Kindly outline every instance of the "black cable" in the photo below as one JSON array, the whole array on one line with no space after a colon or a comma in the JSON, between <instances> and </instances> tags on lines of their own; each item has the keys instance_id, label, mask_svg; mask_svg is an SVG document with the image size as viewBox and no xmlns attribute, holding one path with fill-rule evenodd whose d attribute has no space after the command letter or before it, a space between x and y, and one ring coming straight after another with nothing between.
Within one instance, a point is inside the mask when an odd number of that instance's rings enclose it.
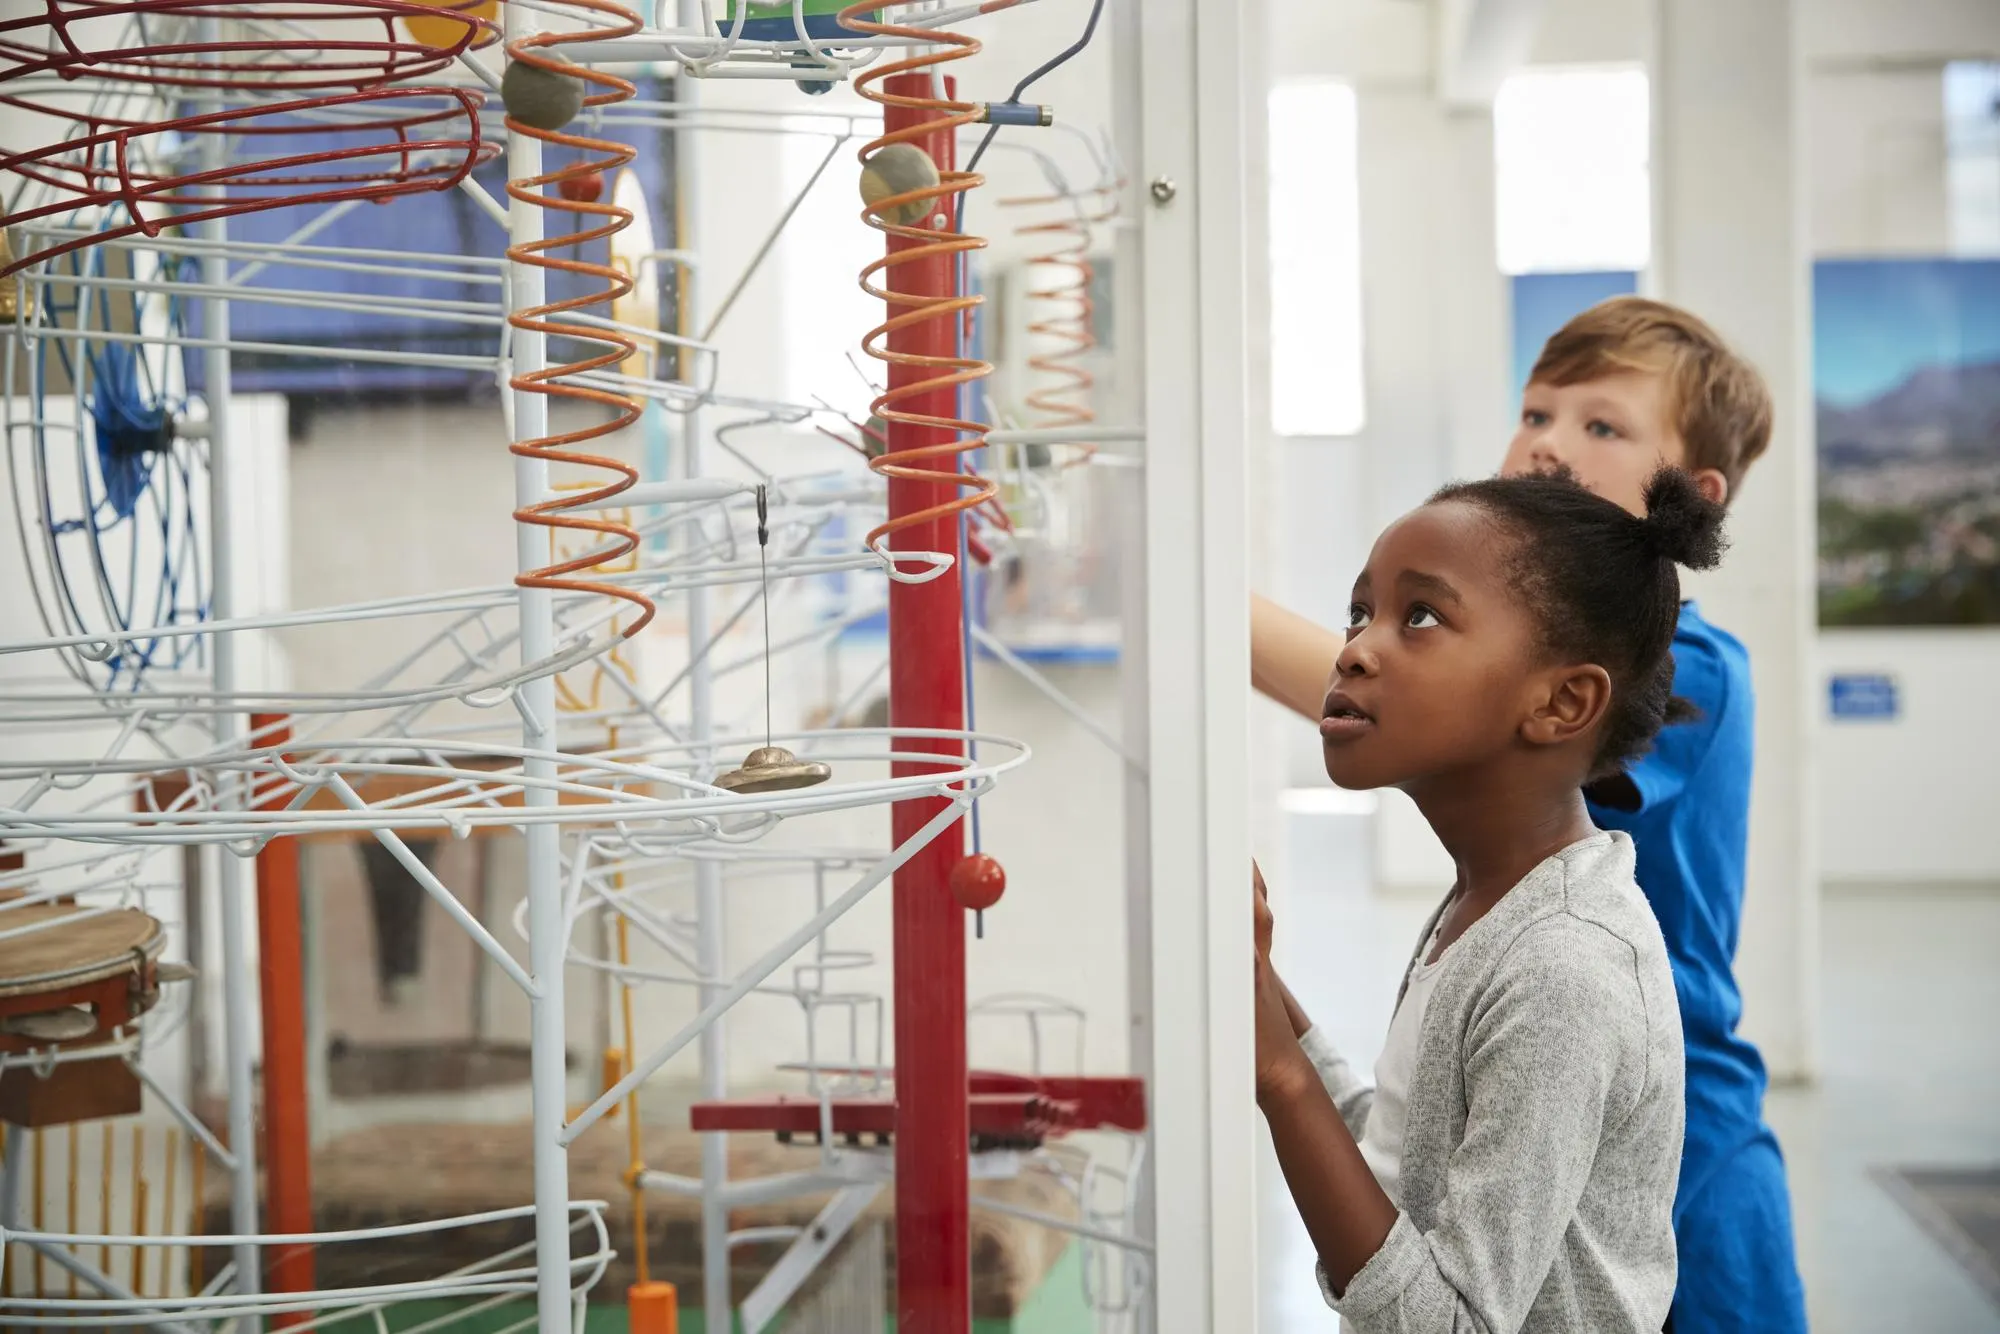
<instances>
[{"instance_id":1,"label":"black cable","mask_svg":"<svg viewBox=\"0 0 2000 1334\"><path fill-rule=\"evenodd\" d=\"M1104 7L1104 0L1093 0L1092 10L1083 33L1073 44L1032 71L1017 84L1007 99L1008 103L1018 103L1022 95L1033 83L1067 62L1087 47L1092 40ZM963 170L973 172L1001 126L996 124L990 126ZM960 196L959 230L963 230L963 195Z\"/></svg>"}]
</instances>

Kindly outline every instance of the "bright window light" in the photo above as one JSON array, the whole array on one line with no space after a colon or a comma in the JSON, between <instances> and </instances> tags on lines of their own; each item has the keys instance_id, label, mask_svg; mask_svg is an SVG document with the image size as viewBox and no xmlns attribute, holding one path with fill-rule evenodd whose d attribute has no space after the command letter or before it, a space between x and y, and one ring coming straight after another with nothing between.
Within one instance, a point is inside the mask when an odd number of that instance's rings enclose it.
<instances>
[{"instance_id":1,"label":"bright window light","mask_svg":"<svg viewBox=\"0 0 2000 1334\"><path fill-rule=\"evenodd\" d=\"M856 419L865 419L872 394L848 356L879 381L883 364L860 354L861 337L882 320L883 304L868 297L857 285L860 269L883 253L883 236L860 220L861 205L854 187L853 143L835 149L833 161L814 182L781 236L777 255L784 285L783 335L785 398L794 404L813 405L820 398ZM782 138L781 170L787 204L819 171L834 140L825 120L797 116L786 120L787 133Z\"/></svg>"},{"instance_id":2,"label":"bright window light","mask_svg":"<svg viewBox=\"0 0 2000 1334\"><path fill-rule=\"evenodd\" d=\"M1968 256L2000 255L2000 62L1963 61L1946 64L1943 75L1948 209L1953 253Z\"/></svg>"},{"instance_id":3,"label":"bright window light","mask_svg":"<svg viewBox=\"0 0 2000 1334\"><path fill-rule=\"evenodd\" d=\"M1642 68L1532 70L1506 78L1495 100L1494 117L1498 261L1506 274L1644 269L1649 262L1650 234L1648 81Z\"/></svg>"},{"instance_id":4,"label":"bright window light","mask_svg":"<svg viewBox=\"0 0 2000 1334\"><path fill-rule=\"evenodd\" d=\"M1282 436L1340 436L1358 433L1365 419L1355 95L1351 85L1318 81L1280 85L1270 95L1271 414L1273 431Z\"/></svg>"}]
</instances>

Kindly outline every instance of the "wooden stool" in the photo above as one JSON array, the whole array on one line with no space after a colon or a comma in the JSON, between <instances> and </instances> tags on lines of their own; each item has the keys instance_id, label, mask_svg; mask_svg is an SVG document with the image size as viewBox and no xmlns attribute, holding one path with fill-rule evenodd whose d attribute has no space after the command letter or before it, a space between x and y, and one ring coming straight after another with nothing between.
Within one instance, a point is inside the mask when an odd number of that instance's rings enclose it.
<instances>
[{"instance_id":1,"label":"wooden stool","mask_svg":"<svg viewBox=\"0 0 2000 1334\"><path fill-rule=\"evenodd\" d=\"M157 1002L165 934L158 920L135 908L99 909L62 901L0 910L0 932L15 933L0 939L0 1051L13 1055L101 1044ZM0 1072L0 1121L36 1127L135 1113L141 1108L141 1084L122 1059L109 1058L58 1063L46 1078L33 1069L15 1066Z\"/></svg>"}]
</instances>

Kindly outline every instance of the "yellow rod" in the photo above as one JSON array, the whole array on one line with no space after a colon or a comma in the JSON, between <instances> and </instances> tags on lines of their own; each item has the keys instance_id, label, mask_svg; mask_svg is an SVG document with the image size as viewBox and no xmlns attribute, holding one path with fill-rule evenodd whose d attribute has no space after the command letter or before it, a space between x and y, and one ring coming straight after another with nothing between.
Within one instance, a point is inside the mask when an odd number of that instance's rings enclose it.
<instances>
[{"instance_id":1,"label":"yellow rod","mask_svg":"<svg viewBox=\"0 0 2000 1334\"><path fill-rule=\"evenodd\" d=\"M113 1194L113 1170L115 1159L115 1149L112 1123L106 1120L102 1127L102 1160L100 1178L100 1225L105 1236L112 1234ZM101 1274L109 1275L111 1270L109 1242L104 1242L98 1247L98 1268Z\"/></svg>"},{"instance_id":2,"label":"yellow rod","mask_svg":"<svg viewBox=\"0 0 2000 1334\"><path fill-rule=\"evenodd\" d=\"M165 1148L166 1152L161 1214L164 1232L170 1234L175 1231L175 1194L177 1162L179 1153L179 1135L177 1127L169 1126L166 1130ZM170 1254L163 1252L161 1282L163 1296L172 1295L173 1279Z\"/></svg>"},{"instance_id":3,"label":"yellow rod","mask_svg":"<svg viewBox=\"0 0 2000 1334\"><path fill-rule=\"evenodd\" d=\"M147 1247L137 1240L147 1235L148 1212L147 1208L149 1183L145 1174L144 1126L136 1123L132 1126L133 1196L133 1210L132 1282L133 1291L142 1297L146 1295L147 1263Z\"/></svg>"},{"instance_id":4,"label":"yellow rod","mask_svg":"<svg viewBox=\"0 0 2000 1334\"><path fill-rule=\"evenodd\" d=\"M68 1155L68 1173L65 1221L67 1229L73 1233L81 1233L80 1219L80 1132L78 1123L72 1121L67 1127ZM79 1295L77 1275L72 1270L68 1278L67 1298L74 1301Z\"/></svg>"},{"instance_id":5,"label":"yellow rod","mask_svg":"<svg viewBox=\"0 0 2000 1334\"><path fill-rule=\"evenodd\" d=\"M39 1126L31 1131L31 1158L33 1198L31 1212L31 1228L37 1232L46 1231L46 1152L44 1134ZM45 1260L40 1250L31 1248L30 1253L33 1258L32 1285L34 1298L46 1296L44 1288Z\"/></svg>"},{"instance_id":6,"label":"yellow rod","mask_svg":"<svg viewBox=\"0 0 2000 1334\"><path fill-rule=\"evenodd\" d=\"M637 1284L649 1282L649 1263L644 1194L638 1178L645 1168L636 1088L627 1095L625 1103L628 1138L629 1162L627 1175L632 1201L635 1274ZM635 1050L635 1026L631 982L622 973L618 979L621 1008L623 1054L621 1073L630 1068ZM615 927L617 954L621 969L630 965L629 921L621 910L616 918ZM618 745L618 728L612 726L607 729L607 747L615 752ZM624 888L623 873L615 873L613 879L615 891Z\"/></svg>"},{"instance_id":7,"label":"yellow rod","mask_svg":"<svg viewBox=\"0 0 2000 1334\"><path fill-rule=\"evenodd\" d=\"M188 1232L189 1237L202 1236L205 1225L205 1183L207 1147L198 1141L191 1140L191 1171L190 1176L191 1216ZM196 1264L201 1255L194 1242L190 1242L187 1251L187 1283L190 1294L199 1288L207 1277Z\"/></svg>"}]
</instances>

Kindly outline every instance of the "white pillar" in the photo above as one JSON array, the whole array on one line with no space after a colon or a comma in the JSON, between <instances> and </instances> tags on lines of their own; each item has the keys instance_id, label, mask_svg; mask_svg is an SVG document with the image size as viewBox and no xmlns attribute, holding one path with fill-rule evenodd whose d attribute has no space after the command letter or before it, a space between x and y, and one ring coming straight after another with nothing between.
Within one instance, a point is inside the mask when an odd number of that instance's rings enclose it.
<instances>
[{"instance_id":1,"label":"white pillar","mask_svg":"<svg viewBox=\"0 0 2000 1334\"><path fill-rule=\"evenodd\" d=\"M1776 429L1769 453L1753 467L1731 512L1731 552L1722 569L1691 587L1712 619L1742 639L1750 654L1758 703L1747 893L1736 968L1745 998L1744 1032L1760 1047L1774 1078L1809 1078L1815 1067L1819 872L1813 756L1816 709L1812 656L1816 614L1813 573L1815 459L1809 375L1809 275L1801 104L1802 80L1792 0L1655 0L1652 68L1654 227L1651 291L1707 319L1765 374L1776 404Z\"/></svg>"},{"instance_id":2,"label":"white pillar","mask_svg":"<svg viewBox=\"0 0 2000 1334\"><path fill-rule=\"evenodd\" d=\"M530 971L540 990L530 1004L532 1155L538 1330L559 1332L570 1327L570 1248L567 1156L561 1137L567 1118L567 1039L564 989L568 939L562 899L560 831L555 824L540 820L525 827ZM530 781L522 803L530 811L555 807L558 796L546 785L556 774L557 708L554 678L544 674L519 688L524 748L539 755L524 761L523 773ZM553 599L547 588L519 588L520 655L524 665L546 660L554 653ZM540 439L548 435L549 402L546 394L511 389L514 404L513 431L516 441ZM531 263L507 265L509 312L533 309L546 301L545 271ZM548 463L538 456L516 455L513 461L516 503L522 508L543 502L550 494ZM508 234L513 245L530 246L544 239L547 220L540 206L510 197ZM524 133L508 136L507 165L509 180L531 179L543 173L542 142ZM514 374L530 375L547 367L547 335L528 329L515 329L512 341ZM517 566L523 573L541 567L548 559L549 537L540 526L515 524ZM541 26L526 6L508 6L504 30L509 41L531 37Z\"/></svg>"},{"instance_id":3,"label":"white pillar","mask_svg":"<svg viewBox=\"0 0 2000 1334\"><path fill-rule=\"evenodd\" d=\"M728 1181L728 1138L720 1132L701 1135L702 1308L707 1329L730 1330L729 1210L720 1197ZM722 863L710 857L695 860L697 966L704 981L698 996L702 1007L712 1003L724 989L714 981L729 975ZM688 590L686 606L690 739L700 745L712 741L715 731L710 589L699 583ZM676 230L671 244L693 252L706 236L698 220L701 199L700 133L676 132L673 139ZM699 1040L701 1094L705 1100L718 1101L729 1095L725 1017L704 1028ZM699 412L688 412L682 419L681 474L688 479L700 478L705 470L704 423ZM706 325L697 267L684 264L677 276L685 294L680 304L690 327L675 331L691 336ZM675 77L672 99L691 114L702 98L704 81L682 73ZM704 22L698 0L679 0L679 22L684 29L700 30ZM704 773L736 762L705 749L695 752ZM698 547L707 537L707 527L695 527L690 540Z\"/></svg>"},{"instance_id":4,"label":"white pillar","mask_svg":"<svg viewBox=\"0 0 2000 1334\"><path fill-rule=\"evenodd\" d=\"M1263 86L1250 48L1261 36L1264 5L1255 0L1147 0L1122 6L1117 76L1135 82L1138 124L1128 167L1137 189L1130 201L1141 234L1143 323L1129 333L1143 344L1145 439L1144 637L1148 776L1144 794L1148 882L1132 920L1147 972L1134 987L1135 1066L1148 1080L1154 1172L1155 1306L1157 1334L1208 1334L1254 1328L1256 1160L1248 871L1248 569L1246 284L1245 134L1263 132Z\"/></svg>"},{"instance_id":5,"label":"white pillar","mask_svg":"<svg viewBox=\"0 0 2000 1334\"><path fill-rule=\"evenodd\" d=\"M1356 92L1364 331L1366 422L1355 444L1362 503L1342 502L1341 455L1294 450L1287 463L1288 527L1300 537L1288 546L1285 565L1298 597L1287 603L1331 628L1344 625L1348 591L1378 532L1447 481L1495 472L1510 433L1508 289L1496 259L1492 119L1486 111L1452 109L1437 100L1427 79L1363 81ZM1380 795L1374 868L1379 883L1440 892L1456 874L1450 859L1408 797L1390 790ZM1317 734L1307 729L1294 734L1291 760L1294 779L1309 786L1323 781ZM1450 206L1439 206L1440 181L1451 182Z\"/></svg>"}]
</instances>

